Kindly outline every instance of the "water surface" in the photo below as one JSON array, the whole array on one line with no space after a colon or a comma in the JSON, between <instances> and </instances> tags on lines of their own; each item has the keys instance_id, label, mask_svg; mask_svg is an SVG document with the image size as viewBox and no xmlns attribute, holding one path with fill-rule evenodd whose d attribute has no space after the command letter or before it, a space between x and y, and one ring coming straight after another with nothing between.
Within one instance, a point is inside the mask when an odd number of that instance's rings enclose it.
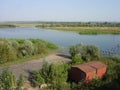
<instances>
[{"instance_id":1,"label":"water surface","mask_svg":"<svg viewBox=\"0 0 120 90\"><path fill-rule=\"evenodd\" d=\"M65 47L69 47L71 45L81 42L85 44L95 44L99 46L101 50L106 50L111 49L115 47L120 45L120 35L105 34L101 35L82 35L72 32L59 31L55 30L50 30L38 28L32 27L19 27L15 28L0 28L0 38L14 38L29 39L29 38L36 39L43 39L54 43L61 46ZM119 51L120 53L120 50Z\"/></svg>"}]
</instances>

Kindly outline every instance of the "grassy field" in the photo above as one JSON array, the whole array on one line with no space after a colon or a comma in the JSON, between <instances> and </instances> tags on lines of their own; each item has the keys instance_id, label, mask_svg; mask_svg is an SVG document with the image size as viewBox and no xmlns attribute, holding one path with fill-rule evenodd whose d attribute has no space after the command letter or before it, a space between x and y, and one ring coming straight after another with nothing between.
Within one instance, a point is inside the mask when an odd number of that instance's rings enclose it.
<instances>
[{"instance_id":1,"label":"grassy field","mask_svg":"<svg viewBox=\"0 0 120 90\"><path fill-rule=\"evenodd\" d=\"M16 27L16 25L8 24L0 24L0 28L12 28Z\"/></svg>"},{"instance_id":2,"label":"grassy field","mask_svg":"<svg viewBox=\"0 0 120 90\"><path fill-rule=\"evenodd\" d=\"M74 26L77 24L73 24L73 26L69 26L69 24L64 24L66 25L62 24L54 24L56 25L49 23L45 24L39 23L15 23L11 24L0 24L0 28L11 27L36 27L40 28L38 27L42 28L54 30L70 31L72 31L76 32L80 34L120 34L120 27L114 26Z\"/></svg>"},{"instance_id":3,"label":"grassy field","mask_svg":"<svg viewBox=\"0 0 120 90\"><path fill-rule=\"evenodd\" d=\"M72 31L76 32L80 34L120 34L120 27L47 27L47 29L56 30L68 31Z\"/></svg>"}]
</instances>

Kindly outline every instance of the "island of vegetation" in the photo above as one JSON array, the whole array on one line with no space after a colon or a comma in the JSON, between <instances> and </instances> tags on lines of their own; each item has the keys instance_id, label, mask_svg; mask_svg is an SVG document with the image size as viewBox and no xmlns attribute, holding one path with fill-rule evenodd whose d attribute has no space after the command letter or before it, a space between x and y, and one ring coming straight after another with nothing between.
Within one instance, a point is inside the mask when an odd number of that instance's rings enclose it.
<instances>
[{"instance_id":1,"label":"island of vegetation","mask_svg":"<svg viewBox=\"0 0 120 90\"><path fill-rule=\"evenodd\" d=\"M51 23L45 23L35 26L38 27L54 30L58 30L67 31L72 31L76 32L80 34L120 34L120 23L116 23L102 22L103 23L95 22L58 22L54 23L55 22Z\"/></svg>"},{"instance_id":2,"label":"island of vegetation","mask_svg":"<svg viewBox=\"0 0 120 90\"><path fill-rule=\"evenodd\" d=\"M4 28L10 27L14 28L12 27L36 27L45 29L58 30L67 31L71 31L76 32L80 34L120 34L120 23L118 22L5 22L7 23L2 23L0 24L0 28L1 28L5 27Z\"/></svg>"}]
</instances>

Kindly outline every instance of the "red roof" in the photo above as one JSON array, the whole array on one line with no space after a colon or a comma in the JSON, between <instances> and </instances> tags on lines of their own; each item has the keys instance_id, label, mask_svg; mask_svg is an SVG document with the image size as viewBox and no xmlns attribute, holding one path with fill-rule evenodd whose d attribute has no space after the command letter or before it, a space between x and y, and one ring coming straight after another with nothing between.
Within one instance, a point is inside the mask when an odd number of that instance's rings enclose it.
<instances>
[{"instance_id":1,"label":"red roof","mask_svg":"<svg viewBox=\"0 0 120 90\"><path fill-rule=\"evenodd\" d=\"M99 69L105 67L106 67L106 65L99 61L92 61L84 64L71 66L73 67L81 70L86 73L89 72L93 71L97 69Z\"/></svg>"},{"instance_id":2,"label":"red roof","mask_svg":"<svg viewBox=\"0 0 120 90\"><path fill-rule=\"evenodd\" d=\"M79 69L86 73L89 72L93 71L95 69L91 67L86 64L82 64L80 65L71 66L78 69Z\"/></svg>"},{"instance_id":3,"label":"red roof","mask_svg":"<svg viewBox=\"0 0 120 90\"><path fill-rule=\"evenodd\" d=\"M96 69L100 69L101 68L106 67L106 65L99 61L94 61L87 63L90 67L92 67Z\"/></svg>"},{"instance_id":4,"label":"red roof","mask_svg":"<svg viewBox=\"0 0 120 90\"><path fill-rule=\"evenodd\" d=\"M96 77L103 77L104 76L106 72L106 68L107 66L103 63L99 61L92 61L84 64L76 65L75 65L71 67L71 74L70 72L71 78L72 80L79 81L83 79L86 80L87 83L89 81Z\"/></svg>"}]
</instances>

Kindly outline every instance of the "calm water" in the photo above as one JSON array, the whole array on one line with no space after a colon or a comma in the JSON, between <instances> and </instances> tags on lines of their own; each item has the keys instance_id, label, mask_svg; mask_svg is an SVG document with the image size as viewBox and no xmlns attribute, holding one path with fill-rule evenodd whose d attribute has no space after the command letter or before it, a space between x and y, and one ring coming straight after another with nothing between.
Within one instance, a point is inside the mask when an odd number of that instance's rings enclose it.
<instances>
[{"instance_id":1,"label":"calm water","mask_svg":"<svg viewBox=\"0 0 120 90\"><path fill-rule=\"evenodd\" d=\"M64 47L68 47L73 44L75 44L81 42L87 44L95 44L99 46L101 50L105 50L104 51L109 49L109 50L119 46L120 44L120 35L110 35L112 34L106 35L80 35L76 33L70 32L59 31L53 30L48 30L37 28L32 27L24 28L19 27L17 28L0 28L0 38L20 38L25 39L32 38L36 39L40 38L38 39L43 39L54 43ZM116 51L120 53L120 49L119 51Z\"/></svg>"}]
</instances>

